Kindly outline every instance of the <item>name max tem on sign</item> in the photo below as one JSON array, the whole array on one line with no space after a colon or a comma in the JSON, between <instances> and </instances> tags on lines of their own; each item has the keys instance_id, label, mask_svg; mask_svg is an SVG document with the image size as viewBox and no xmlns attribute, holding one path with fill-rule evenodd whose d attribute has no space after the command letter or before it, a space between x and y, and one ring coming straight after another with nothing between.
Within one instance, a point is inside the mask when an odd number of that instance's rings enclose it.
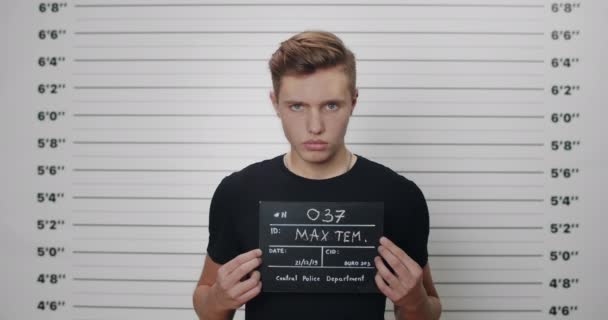
<instances>
[{"instance_id":1,"label":"name max tem on sign","mask_svg":"<svg viewBox=\"0 0 608 320\"><path fill-rule=\"evenodd\" d=\"M376 292L377 289L373 280L375 269L373 259L377 254L378 241L383 232L384 206L382 202L284 202L260 201L260 247L264 253L261 269L264 290L272 292Z\"/></svg>"},{"instance_id":2,"label":"name max tem on sign","mask_svg":"<svg viewBox=\"0 0 608 320\"><path fill-rule=\"evenodd\" d=\"M318 230L317 228L311 229L313 230L296 228L295 239L293 240L302 240L310 242L322 242L331 240L330 235L337 240L335 241L346 243L363 242L367 242L366 238L362 240L360 231L352 231L342 230L326 231L323 229Z\"/></svg>"}]
</instances>

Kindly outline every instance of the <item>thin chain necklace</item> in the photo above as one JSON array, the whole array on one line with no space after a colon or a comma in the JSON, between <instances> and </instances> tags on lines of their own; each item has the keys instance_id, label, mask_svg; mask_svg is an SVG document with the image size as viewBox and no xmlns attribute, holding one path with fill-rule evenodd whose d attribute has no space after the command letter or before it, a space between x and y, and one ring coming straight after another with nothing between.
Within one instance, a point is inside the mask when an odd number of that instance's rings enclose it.
<instances>
[{"instance_id":1,"label":"thin chain necklace","mask_svg":"<svg viewBox=\"0 0 608 320\"><path fill-rule=\"evenodd\" d=\"M344 174L348 172L351 167L352 159L353 157L353 153L349 151L349 153L348 162L345 171L341 174ZM289 164L288 166L287 157L287 153L285 157L283 157L284 166L285 165L289 170L290 168Z\"/></svg>"}]
</instances>

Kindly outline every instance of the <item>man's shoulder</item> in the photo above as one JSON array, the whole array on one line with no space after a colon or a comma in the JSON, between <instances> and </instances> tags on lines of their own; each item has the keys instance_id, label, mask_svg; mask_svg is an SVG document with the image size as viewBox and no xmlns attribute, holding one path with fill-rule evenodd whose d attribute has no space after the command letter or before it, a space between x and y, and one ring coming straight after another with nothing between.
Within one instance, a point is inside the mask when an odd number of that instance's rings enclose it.
<instances>
[{"instance_id":1,"label":"man's shoulder","mask_svg":"<svg viewBox=\"0 0 608 320\"><path fill-rule=\"evenodd\" d=\"M358 155L358 161L361 161L361 165L366 177L371 178L378 179L382 179L390 183L401 184L409 184L414 182L402 175L400 171L391 168L386 165L376 161L370 159L360 155Z\"/></svg>"},{"instance_id":2,"label":"man's shoulder","mask_svg":"<svg viewBox=\"0 0 608 320\"><path fill-rule=\"evenodd\" d=\"M376 181L377 186L381 187L389 193L399 197L408 196L421 197L422 192L418 185L413 180L405 176L405 172L398 169L392 169L386 165L361 156L359 156L359 160L362 160L362 165L364 173L364 178L368 181Z\"/></svg>"},{"instance_id":3,"label":"man's shoulder","mask_svg":"<svg viewBox=\"0 0 608 320\"><path fill-rule=\"evenodd\" d=\"M240 185L244 183L250 183L259 179L270 176L274 170L278 170L277 161L279 161L282 154L274 157L254 162L224 177L221 183L228 186L236 186Z\"/></svg>"}]
</instances>

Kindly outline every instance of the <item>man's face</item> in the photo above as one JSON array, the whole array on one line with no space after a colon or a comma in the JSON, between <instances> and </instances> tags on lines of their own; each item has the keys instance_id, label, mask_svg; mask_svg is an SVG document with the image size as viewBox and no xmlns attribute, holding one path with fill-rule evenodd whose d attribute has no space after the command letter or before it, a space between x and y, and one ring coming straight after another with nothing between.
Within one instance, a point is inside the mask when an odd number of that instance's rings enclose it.
<instances>
[{"instance_id":1,"label":"man's face","mask_svg":"<svg viewBox=\"0 0 608 320\"><path fill-rule=\"evenodd\" d=\"M308 162L321 163L331 160L337 152L344 148L344 140L350 116L356 104L357 94L352 98L348 86L348 79L339 66L321 69L310 75L303 75L283 76L278 101L272 91L270 95L274 108L281 120L285 135L291 146L293 153L301 159Z\"/></svg>"}]
</instances>

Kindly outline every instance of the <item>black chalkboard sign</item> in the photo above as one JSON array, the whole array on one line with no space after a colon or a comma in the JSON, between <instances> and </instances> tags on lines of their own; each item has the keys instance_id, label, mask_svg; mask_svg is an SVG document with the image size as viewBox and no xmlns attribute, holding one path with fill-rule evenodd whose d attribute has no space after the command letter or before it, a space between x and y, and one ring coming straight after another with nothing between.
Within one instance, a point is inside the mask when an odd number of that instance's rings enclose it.
<instances>
[{"instance_id":1,"label":"black chalkboard sign","mask_svg":"<svg viewBox=\"0 0 608 320\"><path fill-rule=\"evenodd\" d=\"M261 268L262 290L266 292L348 292L352 293L379 292L374 280L376 272L374 257L379 255L377 251L380 238L383 234L384 208L383 202L289 202L259 201L259 242L263 255Z\"/></svg>"}]
</instances>

